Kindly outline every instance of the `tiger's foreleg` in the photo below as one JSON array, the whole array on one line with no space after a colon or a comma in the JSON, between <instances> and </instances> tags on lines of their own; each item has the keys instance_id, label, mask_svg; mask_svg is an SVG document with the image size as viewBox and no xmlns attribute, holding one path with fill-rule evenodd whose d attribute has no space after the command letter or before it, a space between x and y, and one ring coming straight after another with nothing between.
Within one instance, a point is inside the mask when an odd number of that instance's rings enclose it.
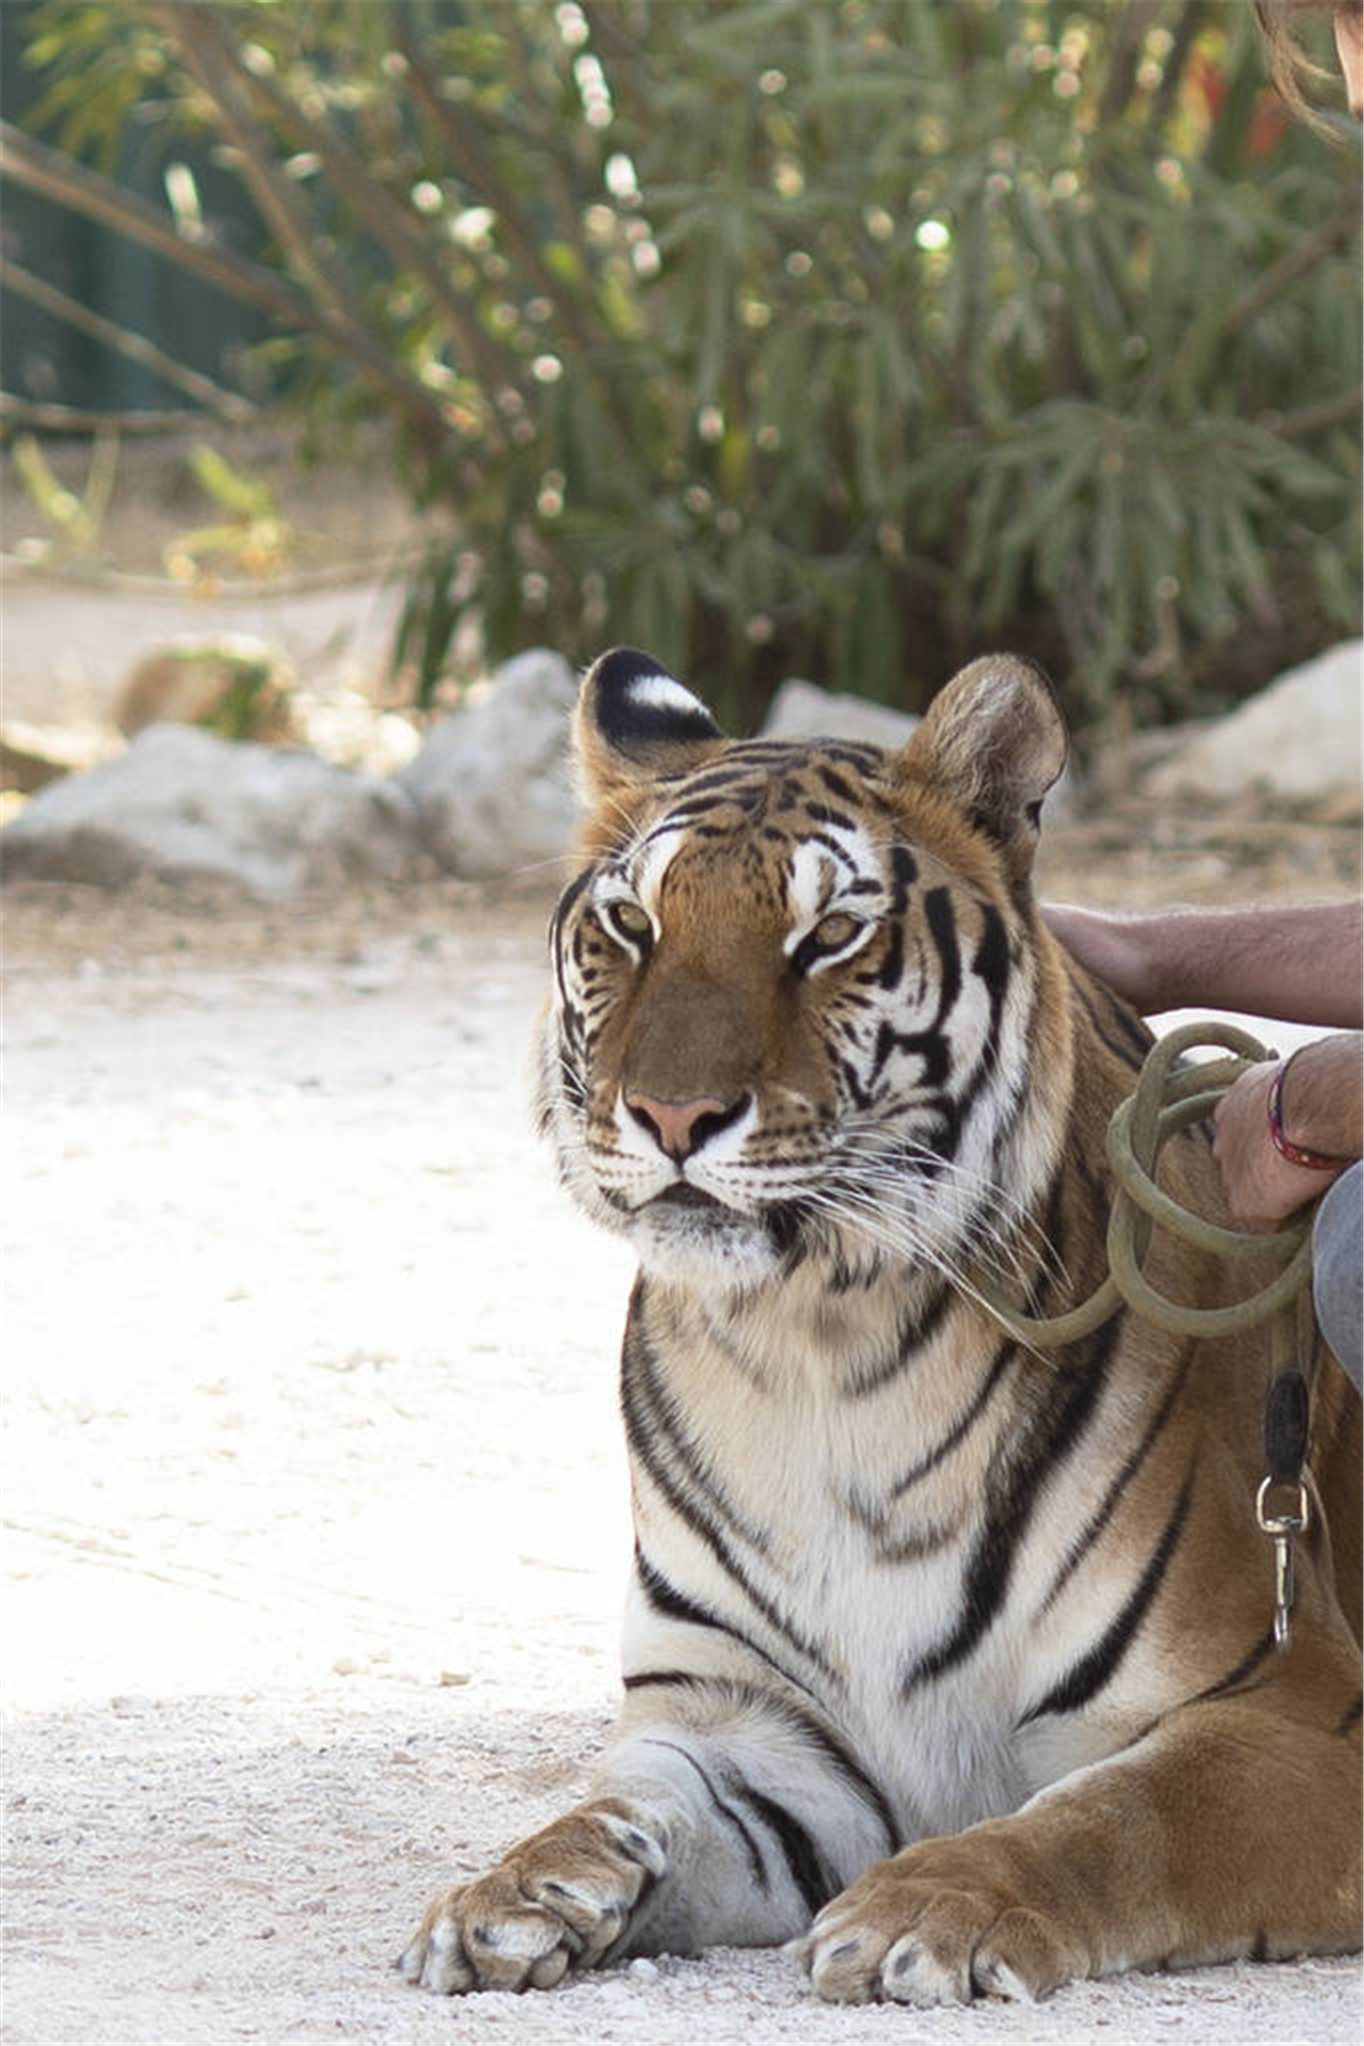
<instances>
[{"instance_id":1,"label":"tiger's foreleg","mask_svg":"<svg viewBox=\"0 0 1364 2046\"><path fill-rule=\"evenodd\" d=\"M711 1697L703 1685L682 1700L632 1694L592 1796L510 1851L492 1872L435 1900L399 1964L407 1979L439 1993L552 1986L565 1977L629 1955L658 1951L695 1952L711 1944L776 1945L806 1929L814 1913L861 1867L896 1843L888 1814L878 1809L875 1792L811 1729L766 1707L737 1704L728 1686Z\"/></svg>"},{"instance_id":2,"label":"tiger's foreleg","mask_svg":"<svg viewBox=\"0 0 1364 2046\"><path fill-rule=\"evenodd\" d=\"M954 1837L925 1840L871 1869L820 1914L802 1948L815 1988L828 2000L858 2002L884 1997L919 2005L966 2001L981 1993L1036 2000L1068 1980L1132 1969L1357 1949L1360 1942L1359 1719L1313 1725L1251 1699L1229 1699L1186 1707L1132 1747L1051 1787L1011 1817L983 1822Z\"/></svg>"}]
</instances>

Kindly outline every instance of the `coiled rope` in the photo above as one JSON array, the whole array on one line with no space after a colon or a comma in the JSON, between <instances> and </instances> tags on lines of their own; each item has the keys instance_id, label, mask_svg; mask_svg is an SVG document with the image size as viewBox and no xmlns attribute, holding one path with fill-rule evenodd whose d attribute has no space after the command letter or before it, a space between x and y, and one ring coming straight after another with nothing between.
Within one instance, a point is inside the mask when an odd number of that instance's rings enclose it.
<instances>
[{"instance_id":1,"label":"coiled rope","mask_svg":"<svg viewBox=\"0 0 1364 2046\"><path fill-rule=\"evenodd\" d=\"M1107 1131L1107 1154L1116 1185L1107 1231L1108 1275L1089 1297L1068 1311L1054 1316L1032 1316L1003 1299L996 1288L973 1273L973 1290L1019 1341L1040 1348L1058 1347L1090 1334L1125 1305L1160 1328L1178 1334L1218 1337L1249 1330L1277 1316L1274 1366L1289 1365L1296 1347L1296 1305L1311 1281L1311 1210L1271 1233L1241 1231L1209 1221L1172 1198L1156 1182L1160 1148L1176 1132L1207 1117L1237 1078L1270 1055L1254 1037L1233 1025L1201 1022L1179 1027L1159 1039L1148 1054L1134 1092L1114 1112ZM1255 1293L1223 1307L1202 1307L1175 1300L1155 1288L1142 1268L1154 1225L1200 1250L1232 1260L1278 1259L1280 1270ZM1181 1065L1187 1052L1217 1046L1232 1056Z\"/></svg>"}]
</instances>

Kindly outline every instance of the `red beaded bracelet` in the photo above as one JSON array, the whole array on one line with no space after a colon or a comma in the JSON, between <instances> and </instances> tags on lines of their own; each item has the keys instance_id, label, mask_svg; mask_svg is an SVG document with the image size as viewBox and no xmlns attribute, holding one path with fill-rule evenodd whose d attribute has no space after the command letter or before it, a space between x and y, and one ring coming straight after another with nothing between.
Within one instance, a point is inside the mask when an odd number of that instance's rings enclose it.
<instances>
[{"instance_id":1,"label":"red beaded bracelet","mask_svg":"<svg viewBox=\"0 0 1364 2046\"><path fill-rule=\"evenodd\" d=\"M1278 1153L1290 1163L1309 1170L1336 1172L1353 1161L1349 1159L1320 1154L1296 1145L1286 1135L1283 1124L1282 1093L1285 1077L1292 1061L1291 1056L1278 1066L1267 1099L1268 1122L1271 1138Z\"/></svg>"}]
</instances>

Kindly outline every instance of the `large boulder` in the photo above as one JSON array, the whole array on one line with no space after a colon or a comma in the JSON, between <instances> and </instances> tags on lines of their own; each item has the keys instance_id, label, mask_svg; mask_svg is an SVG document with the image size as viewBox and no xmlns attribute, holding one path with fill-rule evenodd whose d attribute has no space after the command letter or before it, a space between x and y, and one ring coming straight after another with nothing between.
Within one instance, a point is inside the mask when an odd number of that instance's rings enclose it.
<instances>
[{"instance_id":1,"label":"large boulder","mask_svg":"<svg viewBox=\"0 0 1364 2046\"><path fill-rule=\"evenodd\" d=\"M415 814L408 798L388 782L332 767L308 753L225 741L194 727L154 725L138 736L122 757L42 788L0 835L0 858L5 874L119 886L146 874L173 882L207 878L229 881L261 899L279 899L306 888L367 876L399 880L411 870L416 852Z\"/></svg>"},{"instance_id":2,"label":"large boulder","mask_svg":"<svg viewBox=\"0 0 1364 2046\"><path fill-rule=\"evenodd\" d=\"M1257 790L1291 801L1314 801L1342 791L1361 788L1361 657L1364 641L1347 641L1283 675L1233 712L1203 727L1146 776L1145 792L1163 799L1203 796L1232 797Z\"/></svg>"},{"instance_id":3,"label":"large boulder","mask_svg":"<svg viewBox=\"0 0 1364 2046\"><path fill-rule=\"evenodd\" d=\"M563 657L543 649L518 655L498 671L486 693L434 726L417 756L396 778L416 806L424 849L451 873L470 879L488 879L519 873L560 859L570 841L577 807L567 763L570 717L578 692L575 674Z\"/></svg>"},{"instance_id":4,"label":"large boulder","mask_svg":"<svg viewBox=\"0 0 1364 2046\"><path fill-rule=\"evenodd\" d=\"M905 745L920 721L917 717L851 694L830 692L811 682L794 679L784 682L772 700L762 730L762 737L791 741L805 741L817 738L835 738L894 749Z\"/></svg>"}]
</instances>

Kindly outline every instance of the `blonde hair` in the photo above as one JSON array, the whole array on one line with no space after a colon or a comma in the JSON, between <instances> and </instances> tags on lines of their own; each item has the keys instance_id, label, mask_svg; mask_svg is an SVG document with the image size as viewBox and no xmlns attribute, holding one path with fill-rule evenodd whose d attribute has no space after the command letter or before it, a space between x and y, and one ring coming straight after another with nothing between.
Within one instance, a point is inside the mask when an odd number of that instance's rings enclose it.
<instances>
[{"instance_id":1,"label":"blonde hair","mask_svg":"<svg viewBox=\"0 0 1364 2046\"><path fill-rule=\"evenodd\" d=\"M1323 67L1307 55L1297 36L1298 23L1311 16L1350 17L1359 22L1362 0L1310 0L1255 0L1255 9L1267 52L1271 79L1290 111L1313 127L1326 128L1328 124L1311 96L1336 79L1334 70Z\"/></svg>"}]
</instances>

